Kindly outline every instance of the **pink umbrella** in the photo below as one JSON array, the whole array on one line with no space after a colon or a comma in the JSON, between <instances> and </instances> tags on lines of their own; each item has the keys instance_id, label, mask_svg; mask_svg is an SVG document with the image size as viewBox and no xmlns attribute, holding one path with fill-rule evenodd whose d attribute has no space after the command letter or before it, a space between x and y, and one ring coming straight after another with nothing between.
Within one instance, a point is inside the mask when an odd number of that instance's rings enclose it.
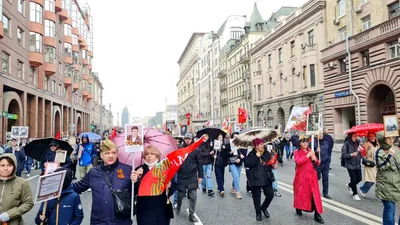
<instances>
[{"instance_id":1,"label":"pink umbrella","mask_svg":"<svg viewBox=\"0 0 400 225\"><path fill-rule=\"evenodd\" d=\"M162 160L171 152L177 149L176 141L172 136L166 135L155 130L151 128L143 128L144 136L143 134L144 140L144 146L146 147L150 145L157 147L160 151L162 155ZM118 147L118 155L119 161L125 164L132 166L132 157L134 157L134 165L135 167L139 166L143 164L142 157L142 153L140 152L133 153L125 152L125 135L122 129L112 140Z\"/></svg>"}]
</instances>

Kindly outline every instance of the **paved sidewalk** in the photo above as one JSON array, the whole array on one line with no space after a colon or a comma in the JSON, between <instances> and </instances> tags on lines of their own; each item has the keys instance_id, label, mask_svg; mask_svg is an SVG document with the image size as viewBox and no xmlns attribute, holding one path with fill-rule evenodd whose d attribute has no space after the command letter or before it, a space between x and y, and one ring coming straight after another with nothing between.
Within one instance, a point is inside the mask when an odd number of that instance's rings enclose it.
<instances>
[{"instance_id":1,"label":"paved sidewalk","mask_svg":"<svg viewBox=\"0 0 400 225\"><path fill-rule=\"evenodd\" d=\"M335 143L333 148L333 152L341 152L341 149L343 145L342 143Z\"/></svg>"}]
</instances>

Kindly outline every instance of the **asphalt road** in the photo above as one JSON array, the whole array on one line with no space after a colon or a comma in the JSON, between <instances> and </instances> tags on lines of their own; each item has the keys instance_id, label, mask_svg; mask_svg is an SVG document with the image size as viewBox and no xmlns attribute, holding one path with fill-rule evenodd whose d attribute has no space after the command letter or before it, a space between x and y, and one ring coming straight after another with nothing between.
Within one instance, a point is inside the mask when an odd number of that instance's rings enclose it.
<instances>
[{"instance_id":1,"label":"asphalt road","mask_svg":"<svg viewBox=\"0 0 400 225\"><path fill-rule=\"evenodd\" d=\"M274 198L268 210L271 216L269 219L263 218L263 222L257 222L255 218L255 212L251 197L242 190L243 199L239 200L229 193L232 181L231 175L226 168L225 179L225 189L226 193L225 197L221 197L216 193L215 197L210 197L198 190L198 197L197 201L196 216L201 220L194 225L207 225L272 224L276 225L293 224L315 224L312 213L303 213L302 217L297 216L293 207L293 192L292 186L294 174L294 161L285 161L283 166L279 166L278 170L279 190L283 196ZM345 185L350 180L346 170L340 166L339 153L333 152L330 176L330 188L329 193L333 200L323 199L324 212L322 216L326 224L357 225L365 224L374 225L382 224L382 214L383 208L382 204L375 196L375 190L373 187L365 197L360 196L361 201L356 201L352 199ZM180 225L193 224L188 221L188 200L184 199L181 214L172 220L171 225ZM85 216L83 224L88 225L90 220L91 196L91 192L81 194ZM34 224L34 219L40 205L36 205L28 214L24 215L24 219L27 225ZM34 171L31 176L29 182L34 193L36 192L37 184L37 179L34 175L39 171ZM241 173L241 187L245 192L245 174ZM397 207L396 219L399 215L399 207ZM215 177L214 180L214 191L216 191Z\"/></svg>"}]
</instances>

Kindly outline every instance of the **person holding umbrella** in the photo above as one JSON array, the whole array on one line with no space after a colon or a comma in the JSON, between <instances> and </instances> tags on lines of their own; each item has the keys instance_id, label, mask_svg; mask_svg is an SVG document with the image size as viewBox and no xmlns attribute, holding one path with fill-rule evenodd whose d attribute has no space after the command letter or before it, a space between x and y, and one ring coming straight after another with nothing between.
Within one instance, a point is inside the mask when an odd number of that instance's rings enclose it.
<instances>
[{"instance_id":1,"label":"person holding umbrella","mask_svg":"<svg viewBox=\"0 0 400 225\"><path fill-rule=\"evenodd\" d=\"M275 180L273 175L272 170L277 168L276 164L268 164L272 157L269 152L264 150L264 141L259 138L255 138L253 141L254 148L248 155L245 162L245 166L249 168L247 174L249 183L250 183L253 201L254 206L256 211L256 220L261 222L262 218L261 212L268 218L271 216L267 210L274 196L272 184ZM261 205L261 190L266 197L263 203Z\"/></svg>"},{"instance_id":2,"label":"person holding umbrella","mask_svg":"<svg viewBox=\"0 0 400 225\"><path fill-rule=\"evenodd\" d=\"M45 171L47 163L48 162L53 162L55 161L56 151L59 147L59 145L56 140L51 140L49 144L49 149L45 152L44 153L41 158L40 163L41 175L43 175ZM70 166L70 160L68 156L66 159L66 162L61 166L67 168Z\"/></svg>"}]
</instances>

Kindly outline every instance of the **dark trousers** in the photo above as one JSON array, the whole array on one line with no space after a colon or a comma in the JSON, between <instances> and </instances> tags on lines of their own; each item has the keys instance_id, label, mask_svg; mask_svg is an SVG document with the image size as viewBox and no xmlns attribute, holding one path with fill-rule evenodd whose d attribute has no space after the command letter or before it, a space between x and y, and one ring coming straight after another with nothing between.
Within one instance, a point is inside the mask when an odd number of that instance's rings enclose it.
<instances>
[{"instance_id":1,"label":"dark trousers","mask_svg":"<svg viewBox=\"0 0 400 225\"><path fill-rule=\"evenodd\" d=\"M269 184L265 186L253 186L251 190L252 194L253 202L256 212L261 212L261 209L267 209L269 206L274 196L274 192L273 190L272 183ZM263 191L265 196L265 199L261 206L261 191Z\"/></svg>"},{"instance_id":2,"label":"dark trousers","mask_svg":"<svg viewBox=\"0 0 400 225\"><path fill-rule=\"evenodd\" d=\"M328 194L329 188L329 164L322 164L318 167L317 168L317 172L318 180L320 180L322 175L323 193L324 195Z\"/></svg>"},{"instance_id":3,"label":"dark trousers","mask_svg":"<svg viewBox=\"0 0 400 225\"><path fill-rule=\"evenodd\" d=\"M195 213L195 209L197 197L197 189L193 189L191 190L187 190L188 191L189 207L189 214L192 215ZM182 204L183 198L185 197L186 191L186 190L178 190L178 194L177 207L180 208Z\"/></svg>"},{"instance_id":4,"label":"dark trousers","mask_svg":"<svg viewBox=\"0 0 400 225\"><path fill-rule=\"evenodd\" d=\"M72 172L73 178L76 178L76 174L77 160L73 160L70 165L70 168Z\"/></svg>"},{"instance_id":5,"label":"dark trousers","mask_svg":"<svg viewBox=\"0 0 400 225\"><path fill-rule=\"evenodd\" d=\"M281 165L283 162L283 156L284 152L283 148L278 147L278 161Z\"/></svg>"},{"instance_id":6,"label":"dark trousers","mask_svg":"<svg viewBox=\"0 0 400 225\"><path fill-rule=\"evenodd\" d=\"M350 177L350 180L349 187L351 187L353 194L354 195L358 194L357 189L357 184L362 181L362 174L361 169L355 170L351 169L347 169Z\"/></svg>"},{"instance_id":7,"label":"dark trousers","mask_svg":"<svg viewBox=\"0 0 400 225\"><path fill-rule=\"evenodd\" d=\"M224 179L225 167L219 167L215 166L215 173L217 185L217 189L220 191L224 191Z\"/></svg>"}]
</instances>

